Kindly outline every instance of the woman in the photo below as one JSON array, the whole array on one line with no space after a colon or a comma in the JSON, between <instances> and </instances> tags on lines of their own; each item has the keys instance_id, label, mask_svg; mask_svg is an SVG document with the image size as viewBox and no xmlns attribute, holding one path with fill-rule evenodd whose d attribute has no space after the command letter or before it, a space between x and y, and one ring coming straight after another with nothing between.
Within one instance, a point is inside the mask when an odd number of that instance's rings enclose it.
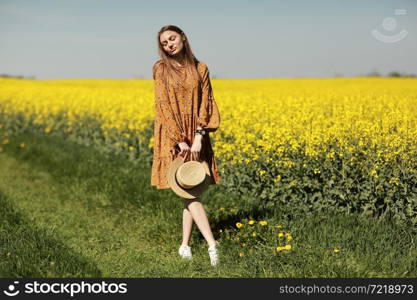
<instances>
[{"instance_id":1,"label":"woman","mask_svg":"<svg viewBox=\"0 0 417 300\"><path fill-rule=\"evenodd\" d=\"M179 155L187 160L204 160L208 162L212 180L210 184L220 184L220 177L208 133L216 131L219 126L220 120L219 112L212 91L208 68L204 63L197 60L194 56L185 33L175 25L168 25L160 29L157 40L160 58L153 66L153 78L155 82L155 109L156 113L154 135L154 149L152 169L151 184L159 189L165 189L170 188L167 179L167 170L171 162ZM192 259L191 249L188 244L192 231L194 220L208 244L208 252L212 266L219 262L217 247L218 243L213 236L206 213L199 197L192 199L184 199L183 220L183 239L178 252L183 258Z\"/></svg>"}]
</instances>

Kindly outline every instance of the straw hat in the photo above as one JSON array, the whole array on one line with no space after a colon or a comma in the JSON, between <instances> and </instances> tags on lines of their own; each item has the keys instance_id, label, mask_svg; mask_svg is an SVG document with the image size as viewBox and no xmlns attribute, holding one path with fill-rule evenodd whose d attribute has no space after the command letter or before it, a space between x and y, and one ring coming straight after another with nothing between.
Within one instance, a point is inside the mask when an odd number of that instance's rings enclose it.
<instances>
[{"instance_id":1,"label":"straw hat","mask_svg":"<svg viewBox=\"0 0 417 300\"><path fill-rule=\"evenodd\" d=\"M179 155L170 165L167 172L167 179L170 187L175 193L181 197L188 199L194 199L202 194L206 190L210 183L211 179L210 170L207 161L197 161L193 160L185 162L184 163L185 157Z\"/></svg>"}]
</instances>

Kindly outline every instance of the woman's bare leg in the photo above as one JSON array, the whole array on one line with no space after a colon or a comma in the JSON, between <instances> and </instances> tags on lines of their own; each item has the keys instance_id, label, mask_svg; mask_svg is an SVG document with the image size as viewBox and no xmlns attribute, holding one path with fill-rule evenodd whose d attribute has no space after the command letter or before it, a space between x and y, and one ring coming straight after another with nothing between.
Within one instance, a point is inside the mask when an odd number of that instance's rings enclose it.
<instances>
[{"instance_id":1,"label":"woman's bare leg","mask_svg":"<svg viewBox=\"0 0 417 300\"><path fill-rule=\"evenodd\" d=\"M194 198L196 199L186 199L185 201L185 205L188 209L191 214L194 221L197 225L202 234L206 240L209 246L214 245L216 242L213 235L212 231L210 227L208 219L203 206L199 198Z\"/></svg>"},{"instance_id":2,"label":"woman's bare leg","mask_svg":"<svg viewBox=\"0 0 417 300\"><path fill-rule=\"evenodd\" d=\"M182 245L188 245L189 239L190 239L193 227L193 223L194 221L192 216L190 212L186 206L185 205L183 212L183 238Z\"/></svg>"}]
</instances>

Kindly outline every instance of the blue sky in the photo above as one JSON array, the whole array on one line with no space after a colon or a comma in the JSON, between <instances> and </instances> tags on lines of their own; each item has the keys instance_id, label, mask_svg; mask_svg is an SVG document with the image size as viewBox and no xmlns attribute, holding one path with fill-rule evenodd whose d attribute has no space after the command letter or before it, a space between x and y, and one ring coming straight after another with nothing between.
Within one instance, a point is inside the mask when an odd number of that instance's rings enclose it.
<instances>
[{"instance_id":1,"label":"blue sky","mask_svg":"<svg viewBox=\"0 0 417 300\"><path fill-rule=\"evenodd\" d=\"M247 0L200 1L182 0L171 1L93 0L0 0L0 73L18 76L34 76L39 79L92 78L151 78L152 65L158 58L156 36L159 29L166 24L175 24L185 31L196 57L207 64L212 77L233 78L311 77L357 76L376 71L385 74L393 70L417 74L417 0L352 0L348 1L334 0L251 1ZM387 36L395 36L406 30L406 36L394 43L383 42L372 35L371 30L376 30ZM405 10L402 14L395 14L397 8Z\"/></svg>"}]
</instances>

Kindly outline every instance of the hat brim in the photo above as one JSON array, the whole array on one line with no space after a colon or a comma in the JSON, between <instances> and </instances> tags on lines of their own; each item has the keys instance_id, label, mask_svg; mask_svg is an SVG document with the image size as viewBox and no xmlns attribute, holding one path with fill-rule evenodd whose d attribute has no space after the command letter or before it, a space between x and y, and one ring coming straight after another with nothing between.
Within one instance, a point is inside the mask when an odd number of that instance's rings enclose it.
<instances>
[{"instance_id":1,"label":"hat brim","mask_svg":"<svg viewBox=\"0 0 417 300\"><path fill-rule=\"evenodd\" d=\"M184 160L183 156L178 155L178 156L170 165L167 172L167 178L170 188L179 196L183 198L190 199L194 199L201 195L208 187L211 181L211 176L209 167L207 161L201 161L206 171L206 176L202 183L193 188L189 189L185 189L180 186L177 181L175 175L178 168L183 164Z\"/></svg>"}]
</instances>

